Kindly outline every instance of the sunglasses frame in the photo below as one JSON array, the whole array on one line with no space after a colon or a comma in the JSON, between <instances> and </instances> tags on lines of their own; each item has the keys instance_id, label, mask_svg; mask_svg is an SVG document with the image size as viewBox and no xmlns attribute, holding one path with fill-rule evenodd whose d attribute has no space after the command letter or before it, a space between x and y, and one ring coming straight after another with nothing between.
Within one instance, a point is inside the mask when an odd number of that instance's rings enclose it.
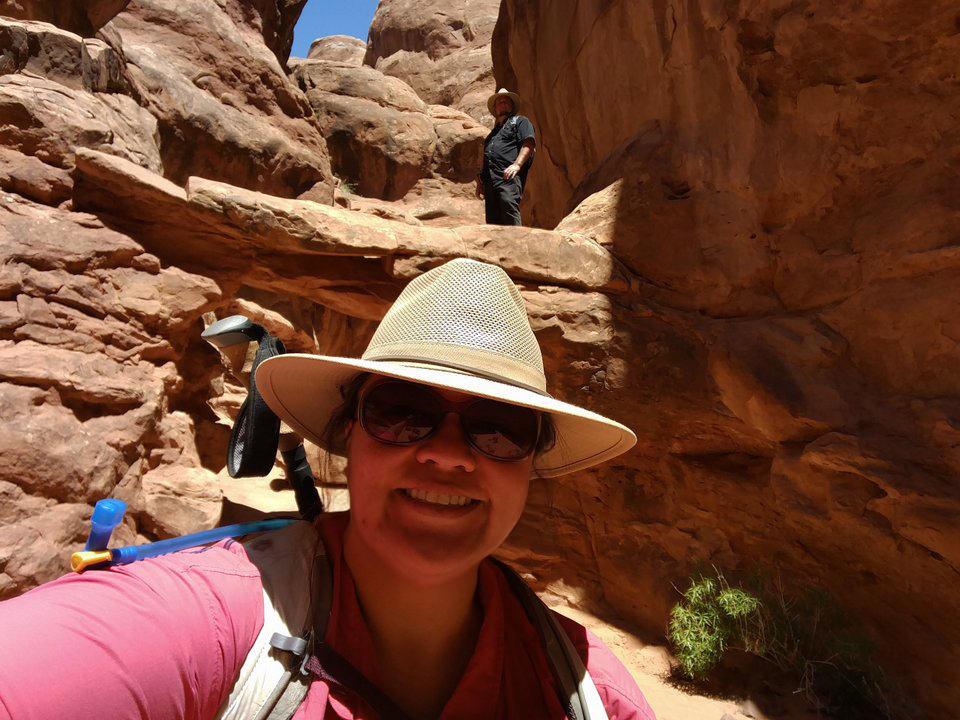
<instances>
[{"instance_id":1,"label":"sunglasses frame","mask_svg":"<svg viewBox=\"0 0 960 720\"><path fill-rule=\"evenodd\" d=\"M489 398L474 396L468 400L460 402L453 402L443 397L439 389L429 385L396 378L390 378L373 384L361 390L358 396L355 415L357 422L367 435L378 442L388 446L405 447L411 446L428 439L436 433L449 413L454 412L458 417L463 439L471 448L485 457L496 461L510 463L525 460L536 452L543 425L543 412L523 406L516 406ZM367 395L378 387L388 384L407 385L422 388L422 392L435 396L444 411L438 423L424 436L415 440L403 442L386 440L377 436L367 428L363 418L363 408ZM471 406L484 401L498 403L507 407L515 407L529 410L534 413L537 421L536 433L530 450L522 456L515 458L504 458L493 455L485 451L474 442L466 427L463 411Z\"/></svg>"}]
</instances>

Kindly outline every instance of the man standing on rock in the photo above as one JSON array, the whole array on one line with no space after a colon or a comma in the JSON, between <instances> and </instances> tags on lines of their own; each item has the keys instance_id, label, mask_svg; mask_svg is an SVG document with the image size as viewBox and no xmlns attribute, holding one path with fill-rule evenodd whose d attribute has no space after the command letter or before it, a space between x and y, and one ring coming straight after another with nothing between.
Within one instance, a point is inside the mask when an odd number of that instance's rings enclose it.
<instances>
[{"instance_id":1,"label":"man standing on rock","mask_svg":"<svg viewBox=\"0 0 960 720\"><path fill-rule=\"evenodd\" d=\"M505 89L501 89L488 98L488 107L495 120L495 125L484 141L483 171L477 177L476 196L485 200L486 223L500 225L521 225L519 205L521 200L526 179L535 151L535 135L533 126L529 119L517 113L520 102L518 95Z\"/></svg>"}]
</instances>

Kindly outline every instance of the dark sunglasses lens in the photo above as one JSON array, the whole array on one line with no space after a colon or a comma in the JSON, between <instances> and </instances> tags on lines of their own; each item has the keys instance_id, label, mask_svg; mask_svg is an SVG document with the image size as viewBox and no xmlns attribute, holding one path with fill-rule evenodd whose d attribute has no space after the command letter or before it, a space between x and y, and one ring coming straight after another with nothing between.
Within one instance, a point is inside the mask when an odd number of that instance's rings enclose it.
<instances>
[{"instance_id":1,"label":"dark sunglasses lens","mask_svg":"<svg viewBox=\"0 0 960 720\"><path fill-rule=\"evenodd\" d=\"M383 442L394 444L408 444L416 442L430 434L443 418L443 411L435 395L423 386L399 382L384 382L369 390L362 399L360 418L363 428L373 437Z\"/></svg>"},{"instance_id":2,"label":"dark sunglasses lens","mask_svg":"<svg viewBox=\"0 0 960 720\"><path fill-rule=\"evenodd\" d=\"M510 405L491 400L482 400L470 405L463 415L464 427L475 447L490 457L506 460L518 460L526 457L533 451L537 440L539 427L537 411L527 408Z\"/></svg>"}]
</instances>

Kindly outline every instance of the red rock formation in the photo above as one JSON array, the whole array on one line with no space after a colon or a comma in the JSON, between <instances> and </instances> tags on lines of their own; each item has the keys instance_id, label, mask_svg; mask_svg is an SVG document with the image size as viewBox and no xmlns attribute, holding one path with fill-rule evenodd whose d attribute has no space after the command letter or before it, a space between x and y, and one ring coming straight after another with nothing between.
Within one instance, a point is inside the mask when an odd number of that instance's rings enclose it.
<instances>
[{"instance_id":1,"label":"red rock formation","mask_svg":"<svg viewBox=\"0 0 960 720\"><path fill-rule=\"evenodd\" d=\"M288 60L293 42L294 27L307 0L225 0L219 3L240 31L255 34L276 57L277 61L282 65Z\"/></svg>"},{"instance_id":2,"label":"red rock formation","mask_svg":"<svg viewBox=\"0 0 960 720\"><path fill-rule=\"evenodd\" d=\"M367 50L364 63L407 82L426 103L444 105L461 110L483 123L490 124L492 120L486 107L486 99L494 89L489 44L497 16L499 0L434 0L427 2L408 0L381 0L371 25Z\"/></svg>"},{"instance_id":3,"label":"red rock formation","mask_svg":"<svg viewBox=\"0 0 960 720\"><path fill-rule=\"evenodd\" d=\"M67 3L60 0L0 0L0 16L11 18L48 22L60 28L88 37L93 35L128 4L130 0L73 0Z\"/></svg>"},{"instance_id":4,"label":"red rock formation","mask_svg":"<svg viewBox=\"0 0 960 720\"><path fill-rule=\"evenodd\" d=\"M697 561L733 568L773 564L794 585L824 585L869 625L889 666L935 714L960 702L952 649L960 640L956 586L960 564L960 496L952 480L960 471L957 325L952 315L960 266L954 239L960 229L956 175L960 144L952 128L960 109L952 68L960 43L953 3L929 2L900 11L876 3L731 6L657 3L504 0L493 44L496 76L527 99L541 138L525 210L535 224L584 234L610 250L635 276L637 292L627 305L614 305L606 322L611 350L565 384L614 388L631 401L615 410L641 432L641 444L612 481L578 485L590 545L563 535L594 569L607 599L625 617L662 627L678 585ZM545 502L564 502L560 486L550 486Z\"/></svg>"},{"instance_id":5,"label":"red rock formation","mask_svg":"<svg viewBox=\"0 0 960 720\"><path fill-rule=\"evenodd\" d=\"M165 0L135 0L100 32L125 60L124 77L130 93L157 118L165 176L181 184L193 173L284 196L295 196L319 184L325 190L314 195L331 202L333 184L324 141L310 121L311 109L299 89L288 79L276 56L285 57L290 45L285 39L296 15L259 15L256 4L188 2ZM264 35L272 45L264 45Z\"/></svg>"},{"instance_id":6,"label":"red rock formation","mask_svg":"<svg viewBox=\"0 0 960 720\"><path fill-rule=\"evenodd\" d=\"M162 169L155 119L131 98L115 92L121 85L119 55L99 40L87 39L45 23L0 20L0 46L8 73L0 77L0 142L4 146L2 186L43 202L59 202L69 198L74 149L88 147L116 154L155 171Z\"/></svg>"},{"instance_id":7,"label":"red rock formation","mask_svg":"<svg viewBox=\"0 0 960 720\"><path fill-rule=\"evenodd\" d=\"M202 524L211 525L219 515L219 490L208 482L213 474L201 468L189 434L177 431L183 441L172 440L173 427L192 428L192 420L183 413L168 414L184 390L189 393L201 378L181 379L177 364L195 332L195 319L220 293L211 280L168 267L129 238L107 229L93 216L44 207L12 194L0 197L0 382L0 458L0 491L6 499L0 539L3 566L0 575L0 596L7 596L28 585L57 576L64 571L63 546L83 541L92 502L111 493L131 501L131 516L117 540L133 541L135 520L142 526L166 527L188 507L200 509L197 499L171 497L162 509L141 498L143 476L162 462L191 467L193 476L208 475Z\"/></svg>"},{"instance_id":8,"label":"red rock formation","mask_svg":"<svg viewBox=\"0 0 960 720\"><path fill-rule=\"evenodd\" d=\"M363 64L363 59L366 52L366 43L358 38L342 35L334 35L315 39L311 44L306 59L323 60L342 63L353 66L359 66Z\"/></svg>"},{"instance_id":9,"label":"red rock formation","mask_svg":"<svg viewBox=\"0 0 960 720\"><path fill-rule=\"evenodd\" d=\"M327 141L333 170L343 183L340 201L345 205L414 223L424 222L448 226L482 221L482 204L474 196L474 179L480 165L486 129L463 112L439 105L426 105L406 82L385 75L372 68L322 60L305 60L294 63L293 75L315 111L315 121ZM400 201L393 206L376 200ZM312 192L301 197L313 200Z\"/></svg>"}]
</instances>

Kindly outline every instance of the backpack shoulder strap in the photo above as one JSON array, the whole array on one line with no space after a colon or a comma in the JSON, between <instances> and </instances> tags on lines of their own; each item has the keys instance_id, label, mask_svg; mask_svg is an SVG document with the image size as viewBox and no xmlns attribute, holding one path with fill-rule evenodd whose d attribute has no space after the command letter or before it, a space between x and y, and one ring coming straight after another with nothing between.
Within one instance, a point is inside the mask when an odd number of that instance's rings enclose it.
<instances>
[{"instance_id":1,"label":"backpack shoulder strap","mask_svg":"<svg viewBox=\"0 0 960 720\"><path fill-rule=\"evenodd\" d=\"M264 614L263 625L241 668L230 693L214 720L289 720L302 702L309 687L310 677L303 669L316 641L324 637L332 599L332 580L329 563L320 537L312 523L296 522L282 529L261 535L245 544L248 556L260 571L263 586ZM501 569L539 635L554 674L560 694L570 720L607 720L607 714L595 686L570 639L554 615L513 569L494 558L494 563ZM289 661L290 654L301 660Z\"/></svg>"},{"instance_id":2,"label":"backpack shoulder strap","mask_svg":"<svg viewBox=\"0 0 960 720\"><path fill-rule=\"evenodd\" d=\"M538 633L554 674L560 695L570 720L608 720L607 713L594 683L569 637L555 616L536 594L513 569L501 561L492 558L504 573L511 588L520 601Z\"/></svg>"},{"instance_id":3,"label":"backpack shoulder strap","mask_svg":"<svg viewBox=\"0 0 960 720\"><path fill-rule=\"evenodd\" d=\"M230 693L214 720L288 720L306 696L310 680L302 671L302 660L309 656L310 645L315 633L322 636L325 631L332 595L332 581L324 547L317 531L311 523L298 522L280 530L264 534L244 543L248 556L260 571L263 588L264 622L241 668Z\"/></svg>"}]
</instances>

